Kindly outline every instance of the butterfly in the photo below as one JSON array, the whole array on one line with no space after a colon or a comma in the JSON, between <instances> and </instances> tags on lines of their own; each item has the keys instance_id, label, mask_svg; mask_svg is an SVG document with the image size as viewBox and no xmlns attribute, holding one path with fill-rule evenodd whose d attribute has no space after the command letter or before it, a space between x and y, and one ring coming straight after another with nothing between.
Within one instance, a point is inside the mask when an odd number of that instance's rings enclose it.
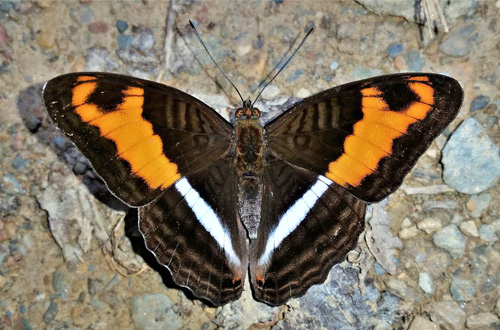
<instances>
[{"instance_id":1,"label":"butterfly","mask_svg":"<svg viewBox=\"0 0 500 330\"><path fill-rule=\"evenodd\" d=\"M260 112L247 100L235 113L236 122L234 126L203 102L173 87L132 77L107 73L71 73L51 79L43 88L43 97L49 116L87 158L113 194L129 206L138 208L138 226L148 248L160 264L167 268L176 284L189 289L197 297L218 307L240 297L248 269L254 298L270 305L281 305L291 298L303 295L312 285L324 282L332 266L343 260L348 252L354 248L363 229L366 204L380 201L396 190L421 155L457 115L463 99L463 90L455 79L440 74L410 73L386 75L337 86L302 100L264 126L260 122Z\"/></svg>"}]
</instances>

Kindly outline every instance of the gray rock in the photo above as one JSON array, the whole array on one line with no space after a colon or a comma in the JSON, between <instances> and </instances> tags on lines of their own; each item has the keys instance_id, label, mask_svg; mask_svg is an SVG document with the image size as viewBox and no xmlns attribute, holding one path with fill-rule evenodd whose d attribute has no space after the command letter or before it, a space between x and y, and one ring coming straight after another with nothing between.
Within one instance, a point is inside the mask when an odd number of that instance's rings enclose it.
<instances>
[{"instance_id":1,"label":"gray rock","mask_svg":"<svg viewBox=\"0 0 500 330\"><path fill-rule=\"evenodd\" d=\"M110 53L106 48L100 47L94 47L89 49L86 56L85 55L86 60L85 71L93 71L97 72L99 71L103 72L116 70L119 66L119 63L110 58Z\"/></svg>"},{"instance_id":2,"label":"gray rock","mask_svg":"<svg viewBox=\"0 0 500 330\"><path fill-rule=\"evenodd\" d=\"M472 237L479 237L479 233L475 224L473 220L472 220L461 223L459 226L460 230L465 234Z\"/></svg>"},{"instance_id":3,"label":"gray rock","mask_svg":"<svg viewBox=\"0 0 500 330\"><path fill-rule=\"evenodd\" d=\"M427 309L430 315L430 319L435 323L445 329L454 330L459 330L464 329L465 325L466 318L466 314L459 306L456 302L450 301L441 301L429 304Z\"/></svg>"},{"instance_id":4,"label":"gray rock","mask_svg":"<svg viewBox=\"0 0 500 330\"><path fill-rule=\"evenodd\" d=\"M470 51L472 47L472 40L474 35L475 25L472 24L463 28L459 30L455 31L447 36L439 47L440 51L449 56L460 57L467 55Z\"/></svg>"},{"instance_id":5,"label":"gray rock","mask_svg":"<svg viewBox=\"0 0 500 330\"><path fill-rule=\"evenodd\" d=\"M435 291L435 286L432 277L429 273L425 272L420 272L419 275L418 285L425 293L430 295L434 293Z\"/></svg>"},{"instance_id":6,"label":"gray rock","mask_svg":"<svg viewBox=\"0 0 500 330\"><path fill-rule=\"evenodd\" d=\"M145 294L133 297L131 301L131 314L135 324L138 329L180 329L183 325L183 321L181 317L172 310L173 303L169 297L161 293L155 294Z\"/></svg>"},{"instance_id":7,"label":"gray rock","mask_svg":"<svg viewBox=\"0 0 500 330\"><path fill-rule=\"evenodd\" d=\"M452 135L443 150L443 155L442 160L444 167L443 178L446 183L461 193L472 194L477 194L489 188L493 185L500 175L500 157L498 153L498 149L487 135L482 126L474 118L469 118L462 123Z\"/></svg>"},{"instance_id":8,"label":"gray rock","mask_svg":"<svg viewBox=\"0 0 500 330\"><path fill-rule=\"evenodd\" d=\"M412 321L408 330L439 330L439 326L431 321L426 317L419 315L417 315Z\"/></svg>"},{"instance_id":9,"label":"gray rock","mask_svg":"<svg viewBox=\"0 0 500 330\"><path fill-rule=\"evenodd\" d=\"M482 225L480 226L478 231L481 238L483 240L487 242L494 242L498 240L498 238L495 233L496 231L496 226L493 224L490 224L486 225Z\"/></svg>"},{"instance_id":10,"label":"gray rock","mask_svg":"<svg viewBox=\"0 0 500 330\"><path fill-rule=\"evenodd\" d=\"M463 255L465 251L465 241L462 235L459 230L455 224L451 224L444 227L432 235L433 241L435 245L449 252L451 256L455 258L459 257Z\"/></svg>"},{"instance_id":11,"label":"gray rock","mask_svg":"<svg viewBox=\"0 0 500 330\"><path fill-rule=\"evenodd\" d=\"M466 324L469 329L481 329L492 328L493 324L497 326L497 327L500 326L500 319L492 313L484 312L486 313L480 313L473 315L469 316L467 319Z\"/></svg>"},{"instance_id":12,"label":"gray rock","mask_svg":"<svg viewBox=\"0 0 500 330\"><path fill-rule=\"evenodd\" d=\"M60 270L57 270L52 273L52 285L55 292L59 292L61 291L64 279L64 272Z\"/></svg>"},{"instance_id":13,"label":"gray rock","mask_svg":"<svg viewBox=\"0 0 500 330\"><path fill-rule=\"evenodd\" d=\"M474 203L475 207L475 208L471 213L472 216L476 218L480 217L482 214L488 207L491 201L491 195L486 193L475 195L474 195L470 197L467 203Z\"/></svg>"},{"instance_id":14,"label":"gray rock","mask_svg":"<svg viewBox=\"0 0 500 330\"><path fill-rule=\"evenodd\" d=\"M474 99L471 103L470 107L470 111L472 112L486 108L490 101L490 99L488 96L480 95Z\"/></svg>"},{"instance_id":15,"label":"gray rock","mask_svg":"<svg viewBox=\"0 0 500 330\"><path fill-rule=\"evenodd\" d=\"M498 313L496 314L500 316L500 299L499 297L496 303L495 310L495 312Z\"/></svg>"},{"instance_id":16,"label":"gray rock","mask_svg":"<svg viewBox=\"0 0 500 330\"><path fill-rule=\"evenodd\" d=\"M56 302L52 301L51 301L49 306L44 314L43 319L44 322L47 323L51 322L56 316L58 312L58 305Z\"/></svg>"},{"instance_id":17,"label":"gray rock","mask_svg":"<svg viewBox=\"0 0 500 330\"><path fill-rule=\"evenodd\" d=\"M472 300L476 291L471 281L460 277L454 277L451 282L450 291L454 300L458 302L468 301Z\"/></svg>"}]
</instances>

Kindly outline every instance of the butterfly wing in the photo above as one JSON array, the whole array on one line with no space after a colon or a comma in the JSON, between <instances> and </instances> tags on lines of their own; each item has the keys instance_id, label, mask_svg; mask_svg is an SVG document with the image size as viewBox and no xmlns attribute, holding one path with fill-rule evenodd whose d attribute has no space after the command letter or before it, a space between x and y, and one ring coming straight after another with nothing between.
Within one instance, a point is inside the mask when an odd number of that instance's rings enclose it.
<instances>
[{"instance_id":1,"label":"butterfly wing","mask_svg":"<svg viewBox=\"0 0 500 330\"><path fill-rule=\"evenodd\" d=\"M155 255L160 264L165 265L170 271L174 280L178 285L189 288L197 297L207 300L218 306L238 298L241 294L246 273L248 259L247 252L246 231L237 217L237 175L230 159L220 159L211 166L188 175L179 180L155 201L140 209L139 228L145 240L147 248Z\"/></svg>"},{"instance_id":2,"label":"butterfly wing","mask_svg":"<svg viewBox=\"0 0 500 330\"><path fill-rule=\"evenodd\" d=\"M322 92L304 100L265 126L269 148L272 153L294 165L304 168L325 176L346 189L355 196L367 202L379 201L398 188L406 175L432 142L457 115L463 99L463 91L459 83L452 78L443 75L414 73L382 76L343 85Z\"/></svg>"},{"instance_id":3,"label":"butterfly wing","mask_svg":"<svg viewBox=\"0 0 500 330\"><path fill-rule=\"evenodd\" d=\"M233 126L202 102L178 90L161 84L126 76L104 73L77 73L56 77L45 85L43 95L49 115L62 130L91 162L96 172L103 178L111 192L130 206L139 207L139 228L144 237L147 248L153 252L160 263L168 268L176 284L187 287L198 297L207 299L216 305L235 299L240 295L247 266L247 248L243 226L234 224L238 222L236 192L236 177L228 161Z\"/></svg>"},{"instance_id":4,"label":"butterfly wing","mask_svg":"<svg viewBox=\"0 0 500 330\"><path fill-rule=\"evenodd\" d=\"M458 82L451 78L440 75L420 74L398 74L373 78L336 87L320 93L302 101L264 127L268 146L267 154L268 164L264 178L262 213L256 241L252 242L250 258L251 280L256 298L273 305L281 304L289 298L302 295L312 285L324 281L332 265L342 260L347 252L354 247L363 228L365 205L361 200L372 202L379 201L398 188L405 176L434 139L456 117L463 98L463 92Z\"/></svg>"},{"instance_id":5,"label":"butterfly wing","mask_svg":"<svg viewBox=\"0 0 500 330\"><path fill-rule=\"evenodd\" d=\"M233 127L207 105L193 97L172 87L132 77L106 73L71 73L54 78L45 85L43 95L48 113L61 130L68 136L91 162L95 170L104 180L112 192L125 203L132 206L142 206L157 198L161 193L184 175L207 167L228 152Z\"/></svg>"},{"instance_id":6,"label":"butterfly wing","mask_svg":"<svg viewBox=\"0 0 500 330\"><path fill-rule=\"evenodd\" d=\"M263 177L264 184L261 217L256 240L251 244L250 267L251 280L255 298L271 305L279 305L291 298L303 295L311 285L324 282L332 266L342 260L348 251L354 248L357 243L357 239L364 227L365 203L356 198L330 180L311 171L293 166L282 160L275 159L268 164Z\"/></svg>"}]
</instances>

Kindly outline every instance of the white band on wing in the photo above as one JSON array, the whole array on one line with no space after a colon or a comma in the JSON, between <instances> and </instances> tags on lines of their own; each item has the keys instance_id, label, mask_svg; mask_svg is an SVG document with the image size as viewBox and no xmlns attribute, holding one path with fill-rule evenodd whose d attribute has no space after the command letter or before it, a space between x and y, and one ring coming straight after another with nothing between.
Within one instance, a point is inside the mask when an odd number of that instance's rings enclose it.
<instances>
[{"instance_id":1,"label":"white band on wing","mask_svg":"<svg viewBox=\"0 0 500 330\"><path fill-rule=\"evenodd\" d=\"M218 244L225 252L231 263L238 266L241 266L241 261L233 249L230 235L221 222L219 218L213 210L190 184L187 179L183 177L175 183L175 187L184 198L191 209L194 213L197 219L207 231L214 238Z\"/></svg>"},{"instance_id":2,"label":"white band on wing","mask_svg":"<svg viewBox=\"0 0 500 330\"><path fill-rule=\"evenodd\" d=\"M320 175L317 180L306 193L293 204L282 216L279 220L278 224L271 232L268 238L264 252L257 263L260 265L264 265L268 263L273 252L289 234L293 232L305 218L317 201L328 188L332 181L325 177Z\"/></svg>"}]
</instances>

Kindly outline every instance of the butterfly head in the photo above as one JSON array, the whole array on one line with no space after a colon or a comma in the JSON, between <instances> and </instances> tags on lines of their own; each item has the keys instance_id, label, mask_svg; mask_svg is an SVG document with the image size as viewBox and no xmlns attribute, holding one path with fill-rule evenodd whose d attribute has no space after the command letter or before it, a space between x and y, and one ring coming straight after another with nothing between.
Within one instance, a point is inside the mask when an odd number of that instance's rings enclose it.
<instances>
[{"instance_id":1,"label":"butterfly head","mask_svg":"<svg viewBox=\"0 0 500 330\"><path fill-rule=\"evenodd\" d=\"M261 114L260 115L260 111L256 108L252 108L252 103L250 99L244 101L242 107L237 109L235 113L236 120L237 119L244 119L259 118Z\"/></svg>"}]
</instances>

